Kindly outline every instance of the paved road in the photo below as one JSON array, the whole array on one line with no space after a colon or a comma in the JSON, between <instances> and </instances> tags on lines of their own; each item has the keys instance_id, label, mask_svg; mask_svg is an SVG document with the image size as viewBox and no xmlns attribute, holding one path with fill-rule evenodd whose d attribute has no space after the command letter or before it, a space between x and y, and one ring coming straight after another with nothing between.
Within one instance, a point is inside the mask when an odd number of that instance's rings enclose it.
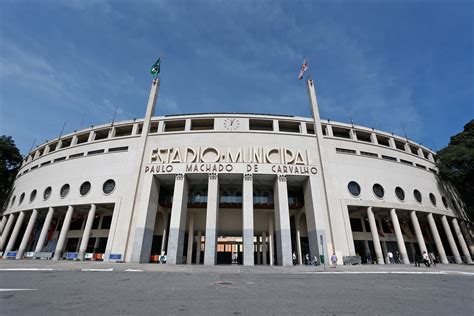
<instances>
[{"instance_id":1,"label":"paved road","mask_svg":"<svg viewBox=\"0 0 474 316\"><path fill-rule=\"evenodd\" d=\"M472 315L474 311L474 276L449 274L363 274L281 273L244 273L172 272L126 272L122 271L104 272L69 271L0 271L0 311L0 315L63 314L156 314L245 315L254 314L323 314L327 315L354 314L431 314ZM30 291L2 291L1 289L35 289Z\"/></svg>"}]
</instances>

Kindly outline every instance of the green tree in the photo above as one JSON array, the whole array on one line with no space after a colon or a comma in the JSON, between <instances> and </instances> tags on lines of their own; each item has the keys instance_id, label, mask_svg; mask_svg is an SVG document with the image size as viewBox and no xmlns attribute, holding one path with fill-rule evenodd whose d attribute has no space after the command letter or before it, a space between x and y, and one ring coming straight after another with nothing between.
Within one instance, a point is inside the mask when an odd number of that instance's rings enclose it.
<instances>
[{"instance_id":1,"label":"green tree","mask_svg":"<svg viewBox=\"0 0 474 316\"><path fill-rule=\"evenodd\" d=\"M10 190L14 180L22 161L22 157L12 138L9 136L2 135L0 138L0 208L3 206L8 196L9 190Z\"/></svg>"},{"instance_id":2,"label":"green tree","mask_svg":"<svg viewBox=\"0 0 474 316\"><path fill-rule=\"evenodd\" d=\"M466 205L468 215L472 221L474 218L474 118L464 126L464 130L460 133L451 137L449 145L438 152L438 166L441 178L450 182L458 191L462 199Z\"/></svg>"}]
</instances>

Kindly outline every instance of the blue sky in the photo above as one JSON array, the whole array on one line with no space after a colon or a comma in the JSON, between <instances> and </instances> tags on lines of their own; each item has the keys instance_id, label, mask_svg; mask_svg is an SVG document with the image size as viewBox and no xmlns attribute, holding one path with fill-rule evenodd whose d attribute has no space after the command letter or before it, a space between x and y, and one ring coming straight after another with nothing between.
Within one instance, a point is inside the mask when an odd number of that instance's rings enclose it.
<instances>
[{"instance_id":1,"label":"blue sky","mask_svg":"<svg viewBox=\"0 0 474 316\"><path fill-rule=\"evenodd\" d=\"M316 83L321 118L349 122L349 110L355 123L403 135L402 121L409 137L433 149L439 149L448 144L450 136L462 130L465 123L474 118L474 1L220 1L119 1L79 0L11 1L0 1L0 133L12 136L23 154L27 153L36 136L36 145L58 136L66 120L66 132L111 121L115 106L119 107L116 120L144 117L151 77L149 70L156 57L162 56L162 82L155 115L207 112L252 112L311 116L304 82L295 79L304 56L309 59L311 74Z\"/></svg>"}]
</instances>

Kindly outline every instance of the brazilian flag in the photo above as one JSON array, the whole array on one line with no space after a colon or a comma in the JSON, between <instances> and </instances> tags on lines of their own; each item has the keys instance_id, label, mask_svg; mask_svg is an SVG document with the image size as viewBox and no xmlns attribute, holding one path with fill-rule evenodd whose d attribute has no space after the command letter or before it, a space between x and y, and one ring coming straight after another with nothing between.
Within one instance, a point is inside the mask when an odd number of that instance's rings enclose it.
<instances>
[{"instance_id":1,"label":"brazilian flag","mask_svg":"<svg viewBox=\"0 0 474 316\"><path fill-rule=\"evenodd\" d=\"M153 65L152 64L151 70L152 71L150 71L153 76L157 76L160 72L160 68L161 62L159 57Z\"/></svg>"}]
</instances>

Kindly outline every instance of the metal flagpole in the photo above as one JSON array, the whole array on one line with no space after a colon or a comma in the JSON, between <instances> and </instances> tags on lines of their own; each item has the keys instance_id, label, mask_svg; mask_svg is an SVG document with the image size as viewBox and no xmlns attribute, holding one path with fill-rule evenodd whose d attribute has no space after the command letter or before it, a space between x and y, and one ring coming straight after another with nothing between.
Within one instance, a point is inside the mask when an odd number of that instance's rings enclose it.
<instances>
[{"instance_id":1,"label":"metal flagpole","mask_svg":"<svg viewBox=\"0 0 474 316\"><path fill-rule=\"evenodd\" d=\"M405 128L403 122L400 122L403 130L406 141L408 142L409 140L407 136Z\"/></svg>"},{"instance_id":2,"label":"metal flagpole","mask_svg":"<svg viewBox=\"0 0 474 316\"><path fill-rule=\"evenodd\" d=\"M31 152L33 148L36 141L36 137L35 137L31 146L30 150L27 152L30 153Z\"/></svg>"},{"instance_id":3,"label":"metal flagpole","mask_svg":"<svg viewBox=\"0 0 474 316\"><path fill-rule=\"evenodd\" d=\"M118 107L116 104L114 112L112 119L111 126L113 126L115 119Z\"/></svg>"}]
</instances>

